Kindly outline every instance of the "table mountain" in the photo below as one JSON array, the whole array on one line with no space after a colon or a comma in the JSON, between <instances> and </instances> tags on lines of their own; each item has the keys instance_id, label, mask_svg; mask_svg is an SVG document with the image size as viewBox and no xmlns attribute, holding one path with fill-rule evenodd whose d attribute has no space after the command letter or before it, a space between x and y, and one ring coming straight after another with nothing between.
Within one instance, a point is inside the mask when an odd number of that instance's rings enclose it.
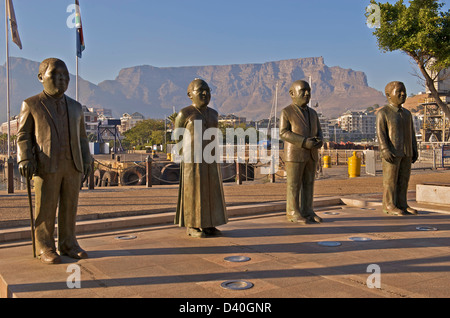
<instances>
[{"instance_id":1,"label":"table mountain","mask_svg":"<svg viewBox=\"0 0 450 318\"><path fill-rule=\"evenodd\" d=\"M298 79L312 80L312 105L318 103L320 111L330 118L338 116L346 110L360 110L376 104L382 105L387 101L382 93L368 86L366 75L362 72L353 70L327 66L322 57L313 57L254 64L176 67L156 67L145 65L121 69L115 80L106 80L96 85L80 78L80 102L90 107L103 107L112 109L115 116L120 116L126 112L139 112L149 118L162 118L171 114L174 106L177 111L190 104L186 90L189 83L195 78L202 78L212 87L212 99L209 105L223 114L233 114L251 119L269 118L275 95L275 88L278 82L278 113L291 102L288 92L291 83ZM19 114L21 100L39 92L43 88L37 80L37 71L39 63L20 58L11 58L11 115ZM0 85L5 88L5 67L0 67ZM72 75L68 96L74 96L75 79ZM0 93L1 97L6 100L4 89Z\"/></svg>"}]
</instances>

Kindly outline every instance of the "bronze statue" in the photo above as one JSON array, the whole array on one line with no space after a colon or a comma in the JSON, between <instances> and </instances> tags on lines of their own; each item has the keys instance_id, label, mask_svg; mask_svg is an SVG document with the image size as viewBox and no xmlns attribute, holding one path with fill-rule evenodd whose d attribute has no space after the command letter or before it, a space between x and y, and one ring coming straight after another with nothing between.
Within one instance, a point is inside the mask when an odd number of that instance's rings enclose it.
<instances>
[{"instance_id":1,"label":"bronze statue","mask_svg":"<svg viewBox=\"0 0 450 318\"><path fill-rule=\"evenodd\" d=\"M308 107L311 95L311 88L307 82L301 80L293 83L289 91L292 100L292 104L284 108L281 113L280 122L280 138L285 141L285 156L287 179L287 204L286 208L287 218L290 221L305 224L309 222L322 222L322 219L313 212L313 200L314 184L316 169L319 157L318 150L323 145L323 137L321 128L317 113L312 108Z\"/></svg>"},{"instance_id":2,"label":"bronze statue","mask_svg":"<svg viewBox=\"0 0 450 318\"><path fill-rule=\"evenodd\" d=\"M189 156L185 156L181 164L180 182L177 209L174 223L182 227L187 227L187 235L194 237L216 236L222 233L215 227L227 223L226 207L224 197L220 165L216 162L207 163L202 156L206 143L201 136L198 140L195 136L202 135L209 128L218 128L218 112L208 107L211 97L210 88L206 82L200 79L195 79L188 86L187 95L192 101L192 105L184 108L179 112L175 120L175 128L182 128L189 132L182 137L190 139L183 140L184 144L182 151L186 151L186 145L192 150ZM202 150L200 160L194 158L196 150ZM201 143L196 148L194 139Z\"/></svg>"},{"instance_id":3,"label":"bronze statue","mask_svg":"<svg viewBox=\"0 0 450 318\"><path fill-rule=\"evenodd\" d=\"M75 234L75 226L78 200L82 177L89 175L91 167L91 156L85 128L84 115L81 104L65 95L69 82L69 72L64 62L55 58L45 59L40 65L38 77L43 86L43 91L39 94L25 100L22 105L19 120L19 128L17 136L19 172L27 179L34 178L35 192L35 207L36 211L35 228L36 252L37 256L43 263L50 264L60 263L61 259L56 251L54 235L56 211L58 204L58 245L60 253L76 259L87 258L87 253L78 245Z\"/></svg>"},{"instance_id":4,"label":"bronze statue","mask_svg":"<svg viewBox=\"0 0 450 318\"><path fill-rule=\"evenodd\" d=\"M418 156L417 145L414 126L411 112L401 106L406 101L406 90L405 85L401 82L395 81L387 84L385 92L389 104L378 111L376 121L378 141L382 160L383 178L383 211L388 214L393 215L417 214L416 210L408 206L407 201L407 193L412 164L417 160Z\"/></svg>"}]
</instances>

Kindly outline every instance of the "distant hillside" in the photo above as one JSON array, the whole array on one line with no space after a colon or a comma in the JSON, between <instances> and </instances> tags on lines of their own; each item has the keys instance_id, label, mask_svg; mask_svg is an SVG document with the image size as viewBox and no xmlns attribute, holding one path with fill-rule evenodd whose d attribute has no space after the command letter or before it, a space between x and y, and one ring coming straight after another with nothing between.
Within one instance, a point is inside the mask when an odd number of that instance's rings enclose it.
<instances>
[{"instance_id":1,"label":"distant hillside","mask_svg":"<svg viewBox=\"0 0 450 318\"><path fill-rule=\"evenodd\" d=\"M419 105L425 102L425 99L431 97L431 94L418 94L420 95L415 95L407 98L404 104L403 103L403 107L408 109L412 112L415 113L420 111L421 109L423 113L423 110Z\"/></svg>"},{"instance_id":2,"label":"distant hillside","mask_svg":"<svg viewBox=\"0 0 450 318\"><path fill-rule=\"evenodd\" d=\"M38 80L37 76L40 62L31 61L27 59L10 57L10 99L11 117L19 114L22 101L27 98L36 94L42 91L42 85ZM6 68L5 65L0 66L0 96L2 108L0 112L0 121L4 123L7 119L6 102ZM80 78L79 83L86 97L90 87L93 90L98 90L97 86ZM75 76L71 74L71 82L67 94L73 98L75 95Z\"/></svg>"},{"instance_id":3,"label":"distant hillside","mask_svg":"<svg viewBox=\"0 0 450 318\"><path fill-rule=\"evenodd\" d=\"M159 118L170 115L174 106L177 111L190 104L186 91L188 84L196 77L204 79L213 90L211 106L223 114L233 114L251 119L268 118L274 99L276 83L278 82L278 112L290 103L288 90L293 81L301 79L308 81L310 76L312 80L312 104L319 103L319 110L329 117L335 117L347 110L361 110L376 104L383 105L387 101L382 93L368 86L366 75L362 72L325 65L323 57L313 57L254 64L211 66L169 67L161 68L145 65L122 69L116 79L104 81L96 85L84 80L80 79L80 102L90 107L103 107L112 109L115 116L120 116L126 112L139 112L149 118ZM41 91L42 87L37 78L37 70L40 63L20 58L11 58L11 115L18 114L22 100ZM1 98L6 101L5 78L5 69L3 65L0 69ZM72 83L68 92L68 96L74 96L75 79L72 75ZM6 112L2 112L1 122L6 121Z\"/></svg>"},{"instance_id":4,"label":"distant hillside","mask_svg":"<svg viewBox=\"0 0 450 318\"><path fill-rule=\"evenodd\" d=\"M405 103L401 106L409 110L414 114L418 114L423 113L423 106L420 104L424 103L426 98L432 98L431 94L420 94L408 97L407 96ZM382 104L382 105L375 109L374 112L377 113L380 109L384 107L385 104Z\"/></svg>"}]
</instances>

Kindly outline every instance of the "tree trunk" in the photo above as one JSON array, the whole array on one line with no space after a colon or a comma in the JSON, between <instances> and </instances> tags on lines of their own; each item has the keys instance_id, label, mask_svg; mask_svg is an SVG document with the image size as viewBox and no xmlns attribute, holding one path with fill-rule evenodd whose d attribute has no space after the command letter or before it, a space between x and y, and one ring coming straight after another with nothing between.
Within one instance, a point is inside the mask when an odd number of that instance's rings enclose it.
<instances>
[{"instance_id":1,"label":"tree trunk","mask_svg":"<svg viewBox=\"0 0 450 318\"><path fill-rule=\"evenodd\" d=\"M430 92L432 96L435 100L440 109L445 113L446 117L450 119L450 110L447 104L440 99L439 94L434 85L434 81L428 73L424 65L421 61L418 60L418 58L413 57L419 68L423 76L424 76L426 85Z\"/></svg>"}]
</instances>

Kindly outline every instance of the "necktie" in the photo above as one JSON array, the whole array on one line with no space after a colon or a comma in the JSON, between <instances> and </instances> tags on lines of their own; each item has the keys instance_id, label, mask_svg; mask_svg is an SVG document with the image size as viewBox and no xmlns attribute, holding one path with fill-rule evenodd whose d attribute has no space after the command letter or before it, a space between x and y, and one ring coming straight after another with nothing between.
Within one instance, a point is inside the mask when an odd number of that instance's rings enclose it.
<instances>
[{"instance_id":1,"label":"necktie","mask_svg":"<svg viewBox=\"0 0 450 318\"><path fill-rule=\"evenodd\" d=\"M64 114L65 111L64 110L65 105L63 99L60 99L55 101L57 114L60 116Z\"/></svg>"},{"instance_id":2,"label":"necktie","mask_svg":"<svg viewBox=\"0 0 450 318\"><path fill-rule=\"evenodd\" d=\"M301 110L303 114L305 119L308 126L309 134L311 133L311 124L309 116L309 111L307 106L303 106L305 107L300 107Z\"/></svg>"}]
</instances>

